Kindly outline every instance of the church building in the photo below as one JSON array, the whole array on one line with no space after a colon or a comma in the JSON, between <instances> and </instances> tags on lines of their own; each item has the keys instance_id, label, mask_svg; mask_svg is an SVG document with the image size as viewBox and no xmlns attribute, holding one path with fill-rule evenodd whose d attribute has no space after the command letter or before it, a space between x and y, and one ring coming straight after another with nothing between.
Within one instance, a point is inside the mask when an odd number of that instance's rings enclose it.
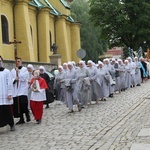
<instances>
[{"instance_id":1,"label":"church building","mask_svg":"<svg viewBox=\"0 0 150 150\"><path fill-rule=\"evenodd\" d=\"M52 49L55 46L57 49L57 54L61 55L62 63L67 62L72 60L78 62L79 59L76 54L77 50L80 49L80 23L76 22L71 16L70 8L68 4L70 0L0 0L0 13L1 17L0 22L1 27L0 30L0 55L4 58L8 60L14 60L15 56L21 57L25 61L38 62L42 62L47 63L51 62L50 58L53 54Z\"/></svg>"}]
</instances>

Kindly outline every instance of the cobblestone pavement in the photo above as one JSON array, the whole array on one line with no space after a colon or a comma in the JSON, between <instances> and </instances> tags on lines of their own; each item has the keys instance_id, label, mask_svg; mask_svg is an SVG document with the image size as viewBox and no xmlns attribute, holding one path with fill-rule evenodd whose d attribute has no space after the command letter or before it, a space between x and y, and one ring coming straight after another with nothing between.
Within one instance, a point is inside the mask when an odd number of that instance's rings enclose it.
<instances>
[{"instance_id":1,"label":"cobblestone pavement","mask_svg":"<svg viewBox=\"0 0 150 150\"><path fill-rule=\"evenodd\" d=\"M101 102L97 105L93 104L89 106L89 108L84 109L80 112L77 111L77 107L74 107L76 111L72 114L67 113L67 108L63 105L56 101L52 104L49 109L44 109L44 113L42 122L40 125L36 124L33 118L31 122L16 126L16 132L10 132L8 126L0 129L0 150L71 150L129 150L133 143L143 143L150 144L150 137L139 137L137 136L141 129L146 128L150 128L150 80L138 87L132 88L120 94L115 94L114 98L108 98L106 102ZM15 118L15 122L17 121Z\"/></svg>"}]
</instances>

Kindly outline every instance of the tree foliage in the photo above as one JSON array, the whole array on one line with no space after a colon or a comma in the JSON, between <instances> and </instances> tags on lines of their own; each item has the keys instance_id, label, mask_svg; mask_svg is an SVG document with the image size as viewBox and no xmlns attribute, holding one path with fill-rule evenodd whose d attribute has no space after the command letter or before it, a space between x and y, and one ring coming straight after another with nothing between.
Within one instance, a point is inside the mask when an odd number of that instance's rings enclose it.
<instances>
[{"instance_id":1,"label":"tree foliage","mask_svg":"<svg viewBox=\"0 0 150 150\"><path fill-rule=\"evenodd\" d=\"M103 38L109 41L111 47L116 46L123 46L130 47L135 50L136 50L141 46L144 41L147 41L148 44L150 40L150 0L90 0L90 8L91 20L94 21L95 26L99 26L101 28L102 34L101 34ZM150 46L149 44L148 47Z\"/></svg>"},{"instance_id":2,"label":"tree foliage","mask_svg":"<svg viewBox=\"0 0 150 150\"><path fill-rule=\"evenodd\" d=\"M71 14L73 18L77 21L81 23L81 47L86 50L86 57L84 59L85 61L89 60L93 60L93 61L97 62L98 60L99 55L103 54L103 52L107 50L107 44L105 40L100 39L101 29L98 27L94 27L94 24L90 21L89 8L90 10L89 3L86 1L88 0L75 0L71 5L71 10L72 14Z\"/></svg>"}]
</instances>

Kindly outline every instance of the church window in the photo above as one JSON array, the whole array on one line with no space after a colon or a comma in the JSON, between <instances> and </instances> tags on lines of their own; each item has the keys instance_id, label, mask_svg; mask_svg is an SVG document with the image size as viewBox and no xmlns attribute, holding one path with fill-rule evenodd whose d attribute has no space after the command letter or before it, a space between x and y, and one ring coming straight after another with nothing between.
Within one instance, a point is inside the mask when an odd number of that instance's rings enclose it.
<instances>
[{"instance_id":1,"label":"church window","mask_svg":"<svg viewBox=\"0 0 150 150\"><path fill-rule=\"evenodd\" d=\"M2 41L4 44L8 44L9 42L9 35L8 22L7 18L3 15L1 15L1 20L2 34Z\"/></svg>"},{"instance_id":2,"label":"church window","mask_svg":"<svg viewBox=\"0 0 150 150\"><path fill-rule=\"evenodd\" d=\"M52 41L52 36L51 31L49 31L50 43L50 49L51 51Z\"/></svg>"},{"instance_id":3,"label":"church window","mask_svg":"<svg viewBox=\"0 0 150 150\"><path fill-rule=\"evenodd\" d=\"M32 41L33 43L33 33L32 26L30 24L30 28Z\"/></svg>"}]
</instances>

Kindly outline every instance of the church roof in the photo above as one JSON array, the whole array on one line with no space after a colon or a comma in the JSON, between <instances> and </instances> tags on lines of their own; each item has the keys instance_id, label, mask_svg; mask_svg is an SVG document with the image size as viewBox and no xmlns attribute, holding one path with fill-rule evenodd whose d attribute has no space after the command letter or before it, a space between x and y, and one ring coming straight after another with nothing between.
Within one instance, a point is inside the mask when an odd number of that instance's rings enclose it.
<instances>
[{"instance_id":1,"label":"church roof","mask_svg":"<svg viewBox=\"0 0 150 150\"><path fill-rule=\"evenodd\" d=\"M31 0L33 1L29 2L29 4L35 7L40 8L45 7L44 4L43 4L38 0Z\"/></svg>"},{"instance_id":2,"label":"church roof","mask_svg":"<svg viewBox=\"0 0 150 150\"><path fill-rule=\"evenodd\" d=\"M43 2L42 2L39 0L33 0L30 2L28 3L33 6L38 8L42 8L46 7L50 8L50 13L57 16L62 15L58 10L53 7L49 1L50 0L43 0ZM62 0L59 1L65 6L63 7L66 7L67 9L71 9L70 8L66 1ZM75 22L73 18L70 16L69 17L68 15L67 20L71 22Z\"/></svg>"},{"instance_id":3,"label":"church roof","mask_svg":"<svg viewBox=\"0 0 150 150\"><path fill-rule=\"evenodd\" d=\"M50 12L55 15L57 15L57 16L61 14L61 13L52 6L48 0L44 0L47 5L47 6L51 8L51 11Z\"/></svg>"},{"instance_id":4,"label":"church roof","mask_svg":"<svg viewBox=\"0 0 150 150\"><path fill-rule=\"evenodd\" d=\"M70 9L70 7L66 1L62 0L59 1L67 8Z\"/></svg>"},{"instance_id":5,"label":"church roof","mask_svg":"<svg viewBox=\"0 0 150 150\"><path fill-rule=\"evenodd\" d=\"M40 3L40 0L31 0L33 1L29 2L29 4L35 7L40 8L49 7L51 9L50 12L51 14L52 12L52 14L57 16L61 14L61 13L52 6L48 0L44 0L45 4L44 5L41 1Z\"/></svg>"},{"instance_id":6,"label":"church roof","mask_svg":"<svg viewBox=\"0 0 150 150\"><path fill-rule=\"evenodd\" d=\"M75 20L70 16L68 16L67 19L68 21L75 22Z\"/></svg>"}]
</instances>

